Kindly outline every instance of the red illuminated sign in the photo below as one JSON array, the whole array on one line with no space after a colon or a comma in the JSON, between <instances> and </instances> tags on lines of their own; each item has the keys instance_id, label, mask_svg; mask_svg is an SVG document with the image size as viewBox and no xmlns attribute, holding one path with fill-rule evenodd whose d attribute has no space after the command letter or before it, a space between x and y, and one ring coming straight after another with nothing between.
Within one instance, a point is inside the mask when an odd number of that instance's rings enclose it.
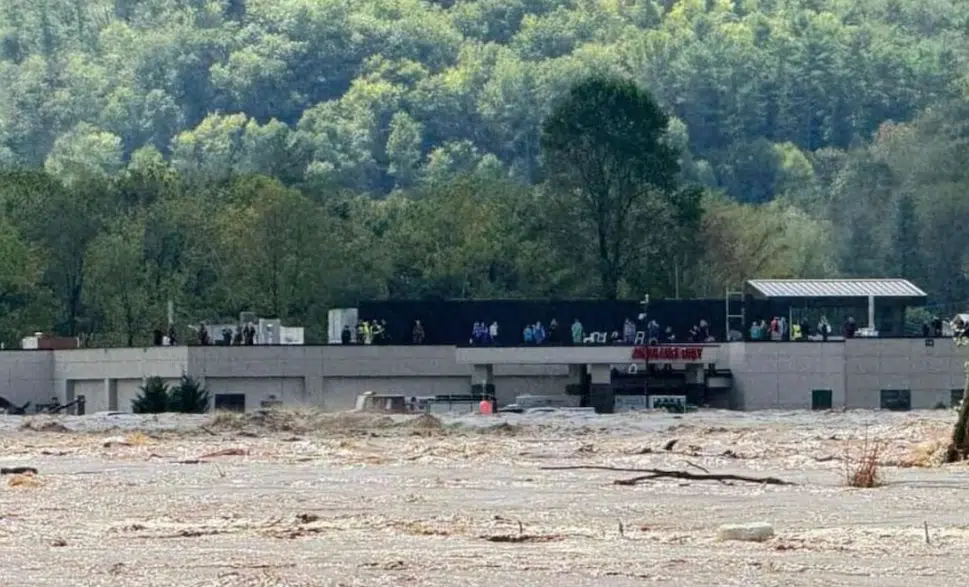
<instances>
[{"instance_id":1,"label":"red illuminated sign","mask_svg":"<svg viewBox=\"0 0 969 587\"><path fill-rule=\"evenodd\" d=\"M702 362L704 347L700 346L640 346L633 349L632 360L660 361L677 362Z\"/></svg>"}]
</instances>

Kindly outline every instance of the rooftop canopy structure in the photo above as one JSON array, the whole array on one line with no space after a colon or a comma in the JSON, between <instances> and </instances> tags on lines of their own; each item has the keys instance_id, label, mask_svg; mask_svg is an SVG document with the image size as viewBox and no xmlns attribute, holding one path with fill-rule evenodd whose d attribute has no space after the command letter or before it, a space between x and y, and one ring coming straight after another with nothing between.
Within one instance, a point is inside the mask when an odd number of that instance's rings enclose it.
<instances>
[{"instance_id":1,"label":"rooftop canopy structure","mask_svg":"<svg viewBox=\"0 0 969 587\"><path fill-rule=\"evenodd\" d=\"M927 294L908 280L889 278L872 279L757 279L746 281L745 293L749 298L771 302L773 307L787 309L782 315L788 315L792 321L800 321L803 317L814 322L824 315L836 330L839 323L850 317L858 319L867 314L868 329L884 336L898 336L904 334L904 316L906 307L926 305Z\"/></svg>"}]
</instances>

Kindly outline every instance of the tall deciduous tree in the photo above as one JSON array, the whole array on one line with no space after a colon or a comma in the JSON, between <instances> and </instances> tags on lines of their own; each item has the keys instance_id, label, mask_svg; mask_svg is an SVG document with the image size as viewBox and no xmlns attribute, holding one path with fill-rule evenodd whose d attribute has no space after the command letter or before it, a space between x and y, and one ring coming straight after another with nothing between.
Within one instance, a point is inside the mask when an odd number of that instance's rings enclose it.
<instances>
[{"instance_id":1,"label":"tall deciduous tree","mask_svg":"<svg viewBox=\"0 0 969 587\"><path fill-rule=\"evenodd\" d=\"M41 329L49 320L53 314L53 306L49 290L37 286L36 281L40 273L40 264L38 256L14 225L5 217L0 216L0 340L12 349L24 334Z\"/></svg>"},{"instance_id":2,"label":"tall deciduous tree","mask_svg":"<svg viewBox=\"0 0 969 587\"><path fill-rule=\"evenodd\" d=\"M89 246L85 269L87 284L85 291L85 300L96 310L103 322L103 331L118 333L121 342L132 348L137 340L147 341L151 328L149 308L148 273L143 254L144 248L144 225L136 219L120 218L112 231L101 234Z\"/></svg>"},{"instance_id":3,"label":"tall deciduous tree","mask_svg":"<svg viewBox=\"0 0 969 587\"><path fill-rule=\"evenodd\" d=\"M56 329L65 334L76 335L83 317L83 296L85 284L86 253L88 246L99 234L109 213L113 193L111 184L103 178L78 175L69 186L43 173L24 172L11 174L4 177L7 194L6 202L12 219L26 237L39 245L44 265L43 280L53 293L60 307L60 315Z\"/></svg>"},{"instance_id":4,"label":"tall deciduous tree","mask_svg":"<svg viewBox=\"0 0 969 587\"><path fill-rule=\"evenodd\" d=\"M592 77L575 85L544 122L541 142L552 194L559 201L558 211L569 224L563 228L569 240L588 245L575 253L592 256L600 282L600 295L610 299L617 299L621 282L634 264L647 262L651 247L656 241L654 220L664 214L668 194L674 192L679 166L675 150L665 141L668 118L649 94L630 81L616 78Z\"/></svg>"},{"instance_id":5,"label":"tall deciduous tree","mask_svg":"<svg viewBox=\"0 0 969 587\"><path fill-rule=\"evenodd\" d=\"M219 233L222 237L221 255L224 263L222 281L225 287L225 300L234 313L249 309L274 317L303 320L325 300L326 282L321 279L321 271L334 261L334 251L325 246L331 239L323 214L303 195L272 180L256 177L238 181L233 187L231 197L236 201L226 209L218 220Z\"/></svg>"},{"instance_id":6,"label":"tall deciduous tree","mask_svg":"<svg viewBox=\"0 0 969 587\"><path fill-rule=\"evenodd\" d=\"M913 279L920 268L920 251L919 246L918 223L914 202L910 194L904 193L899 198L897 205L895 221L895 230L892 241L892 262L889 269L896 272L899 277Z\"/></svg>"}]
</instances>

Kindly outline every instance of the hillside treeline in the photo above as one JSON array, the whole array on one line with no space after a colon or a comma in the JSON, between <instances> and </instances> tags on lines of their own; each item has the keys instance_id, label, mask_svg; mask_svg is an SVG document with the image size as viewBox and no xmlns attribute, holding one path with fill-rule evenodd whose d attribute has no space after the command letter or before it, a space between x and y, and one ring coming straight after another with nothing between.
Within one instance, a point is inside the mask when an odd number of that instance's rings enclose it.
<instances>
[{"instance_id":1,"label":"hillside treeline","mask_svg":"<svg viewBox=\"0 0 969 587\"><path fill-rule=\"evenodd\" d=\"M164 299L174 299L185 321L232 315L243 308L280 316L321 331L326 308L372 297L497 297L600 295L598 276L562 256L562 239L552 239L565 211L549 205L551 188L541 146L541 123L574 82L595 73L627 77L649 92L670 115L668 136L680 153L680 182L704 187L703 215L687 244L624 276L620 295L717 296L748 277L904 276L924 286L938 304L955 306L968 299L966 230L969 103L965 100L969 4L952 0L643 0L611 1L494 0L422 2L414 0L8 0L0 5L0 192L0 325L8 342L33 329L86 332L117 343L151 329L164 314Z\"/></svg>"}]
</instances>

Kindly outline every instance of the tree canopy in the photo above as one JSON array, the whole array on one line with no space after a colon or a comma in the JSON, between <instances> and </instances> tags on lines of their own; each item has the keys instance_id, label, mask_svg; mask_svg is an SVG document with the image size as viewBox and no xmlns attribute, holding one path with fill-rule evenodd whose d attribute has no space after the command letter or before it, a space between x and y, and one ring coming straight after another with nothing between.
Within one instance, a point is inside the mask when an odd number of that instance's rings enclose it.
<instances>
[{"instance_id":1,"label":"tree canopy","mask_svg":"<svg viewBox=\"0 0 969 587\"><path fill-rule=\"evenodd\" d=\"M90 333L105 343L143 342L171 298L185 322L228 317L247 309L302 323L321 337L327 308L368 298L650 295L715 296L751 277L904 276L923 286L938 305L958 310L969 297L967 121L968 4L954 0L628 0L448 0L73 0L69 2L10 0L0 6L0 289L0 334L8 344L31 330ZM652 230L601 265L589 243L560 230L570 222L585 236L597 234L593 216L575 205L569 144L549 142L557 110L588 79L607 80L631 100L649 100L650 132L635 138L650 146L628 171L650 179L621 226L626 244L650 217ZM593 134L624 118L603 103L586 99L591 109L571 114ZM664 153L647 165L645 153Z\"/></svg>"},{"instance_id":2,"label":"tree canopy","mask_svg":"<svg viewBox=\"0 0 969 587\"><path fill-rule=\"evenodd\" d=\"M596 76L577 83L553 109L543 124L541 142L544 163L549 173L548 198L555 211L551 217L557 221L556 231L577 245L572 261L580 265L588 261L599 270L600 295L610 299L618 298L620 282L627 277L634 263L646 263L659 258L660 242L681 229L678 223L663 220L678 217L676 192L679 167L675 150L665 140L669 119L650 95L629 80Z\"/></svg>"}]
</instances>

